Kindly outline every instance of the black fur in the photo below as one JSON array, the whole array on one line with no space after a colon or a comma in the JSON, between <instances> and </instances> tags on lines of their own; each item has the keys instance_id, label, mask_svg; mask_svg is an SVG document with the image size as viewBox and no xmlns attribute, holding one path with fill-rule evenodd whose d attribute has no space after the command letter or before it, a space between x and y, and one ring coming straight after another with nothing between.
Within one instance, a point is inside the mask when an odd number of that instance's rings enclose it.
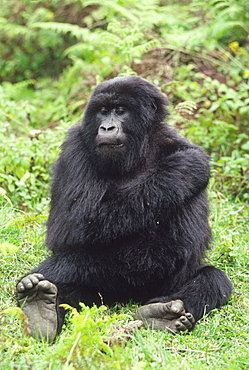
<instances>
[{"instance_id":1,"label":"black fur","mask_svg":"<svg viewBox=\"0 0 249 370\"><path fill-rule=\"evenodd\" d=\"M132 299L138 302L165 302L175 299L183 300L186 311L192 313L197 321L210 310L225 304L231 292L231 284L225 274L211 266L203 266L203 259L211 239L211 234L208 222L208 206L206 190L209 179L209 159L206 153L199 147L190 143L163 122L169 113L166 109L167 101L157 88L139 77L130 76L116 78L101 84L95 89L86 110L84 118L81 123L70 130L67 139L63 145L61 154L54 166L50 215L47 224L47 245L54 254L38 266L33 272L39 272L58 287L58 304L65 303L77 306L79 302L100 304L102 295L104 303L109 305L115 302L124 302ZM123 123L123 131L125 138L125 149L113 153L103 153L96 144L99 122L97 113L104 105L111 109L121 105L129 111L129 120ZM63 314L59 312L60 328L63 321Z\"/></svg>"}]
</instances>

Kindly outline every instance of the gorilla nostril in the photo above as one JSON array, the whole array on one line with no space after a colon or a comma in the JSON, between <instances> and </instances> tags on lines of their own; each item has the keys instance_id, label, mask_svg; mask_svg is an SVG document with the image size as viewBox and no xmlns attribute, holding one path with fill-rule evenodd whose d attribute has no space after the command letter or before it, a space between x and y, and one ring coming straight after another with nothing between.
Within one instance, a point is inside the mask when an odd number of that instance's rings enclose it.
<instances>
[{"instance_id":1,"label":"gorilla nostril","mask_svg":"<svg viewBox=\"0 0 249 370\"><path fill-rule=\"evenodd\" d=\"M115 130L116 127L115 126L111 126L107 128L107 131L111 131Z\"/></svg>"},{"instance_id":2,"label":"gorilla nostril","mask_svg":"<svg viewBox=\"0 0 249 370\"><path fill-rule=\"evenodd\" d=\"M117 130L117 126L114 125L110 126L106 125L105 127L105 125L101 125L99 128L99 130L103 132L104 133L106 132L107 133Z\"/></svg>"},{"instance_id":3,"label":"gorilla nostril","mask_svg":"<svg viewBox=\"0 0 249 370\"><path fill-rule=\"evenodd\" d=\"M119 128L115 125L102 125L99 127L98 136L99 138L103 137L112 137L116 140L119 134Z\"/></svg>"}]
</instances>

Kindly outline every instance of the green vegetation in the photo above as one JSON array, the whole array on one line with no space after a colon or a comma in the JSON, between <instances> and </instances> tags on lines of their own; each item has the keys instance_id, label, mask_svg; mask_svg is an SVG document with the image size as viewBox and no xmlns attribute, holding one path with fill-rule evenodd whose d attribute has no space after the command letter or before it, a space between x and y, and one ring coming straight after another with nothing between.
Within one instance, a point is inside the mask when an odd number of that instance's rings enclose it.
<instances>
[{"instance_id":1,"label":"green vegetation","mask_svg":"<svg viewBox=\"0 0 249 370\"><path fill-rule=\"evenodd\" d=\"M245 1L217 0L207 1L127 0L73 0L53 1L1 0L0 12L0 205L1 209L0 270L1 291L0 364L3 369L133 369L249 369L248 286L249 202L249 50L248 46L249 28L249 11ZM157 85L168 95L172 104L171 123L192 141L204 147L213 159L213 174L209 190L211 204L210 221L214 235L213 249L208 256L212 263L226 272L234 283L234 292L227 306L212 312L201 320L192 333L175 336L165 333L141 329L129 334L129 341L118 339L109 347L106 340L118 326L122 337L122 326L129 321L136 308L133 304L118 306L107 310L84 307L81 315L73 311L61 335L53 345L36 341L23 333L26 323L19 309L15 308L15 284L17 279L39 263L48 253L43 247L45 222L48 210L48 193L51 164L57 156L68 128L80 119L92 89L97 83L120 74L136 73Z\"/></svg>"}]
</instances>

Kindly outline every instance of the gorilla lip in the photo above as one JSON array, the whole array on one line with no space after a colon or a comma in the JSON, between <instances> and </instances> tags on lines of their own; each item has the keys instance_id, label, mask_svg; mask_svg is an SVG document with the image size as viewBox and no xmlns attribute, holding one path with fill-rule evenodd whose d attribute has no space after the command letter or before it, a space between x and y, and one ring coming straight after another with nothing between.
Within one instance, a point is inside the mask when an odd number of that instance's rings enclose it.
<instances>
[{"instance_id":1,"label":"gorilla lip","mask_svg":"<svg viewBox=\"0 0 249 370\"><path fill-rule=\"evenodd\" d=\"M119 144L104 143L100 143L102 144L99 144L99 148L103 150L110 150L115 149L113 150L117 149L120 149L124 147L124 144L123 143Z\"/></svg>"}]
</instances>

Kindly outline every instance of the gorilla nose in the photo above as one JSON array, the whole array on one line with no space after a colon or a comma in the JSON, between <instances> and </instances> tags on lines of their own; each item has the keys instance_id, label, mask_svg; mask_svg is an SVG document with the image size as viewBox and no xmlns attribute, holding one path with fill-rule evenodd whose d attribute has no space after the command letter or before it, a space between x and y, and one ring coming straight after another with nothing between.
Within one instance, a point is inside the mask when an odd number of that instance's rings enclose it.
<instances>
[{"instance_id":1,"label":"gorilla nose","mask_svg":"<svg viewBox=\"0 0 249 370\"><path fill-rule=\"evenodd\" d=\"M107 121L101 123L98 130L97 139L98 145L118 145L124 142L125 138L125 136L122 130L122 127L120 122L116 122L112 120L105 120Z\"/></svg>"},{"instance_id":2,"label":"gorilla nose","mask_svg":"<svg viewBox=\"0 0 249 370\"><path fill-rule=\"evenodd\" d=\"M114 124L106 124L102 123L99 127L97 138L99 144L110 144L117 143L118 140L119 142L120 136L120 131L118 126Z\"/></svg>"},{"instance_id":3,"label":"gorilla nose","mask_svg":"<svg viewBox=\"0 0 249 370\"><path fill-rule=\"evenodd\" d=\"M99 133L103 135L110 135L117 134L118 132L118 127L114 125L104 125L102 124L99 128Z\"/></svg>"}]
</instances>

